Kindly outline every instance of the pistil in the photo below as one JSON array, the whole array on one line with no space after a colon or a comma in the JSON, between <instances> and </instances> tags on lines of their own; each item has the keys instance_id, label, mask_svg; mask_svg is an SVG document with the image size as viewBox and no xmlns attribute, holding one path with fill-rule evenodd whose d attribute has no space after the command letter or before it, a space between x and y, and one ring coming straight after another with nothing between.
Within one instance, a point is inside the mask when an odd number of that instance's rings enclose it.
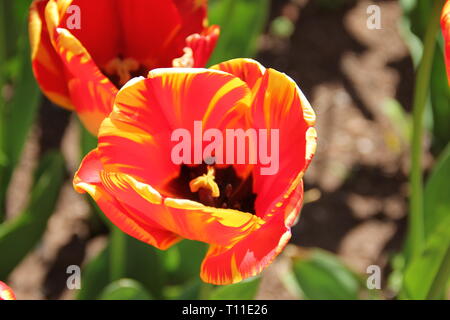
<instances>
[{"instance_id":1,"label":"pistil","mask_svg":"<svg viewBox=\"0 0 450 320\"><path fill-rule=\"evenodd\" d=\"M104 69L105 73L109 75L109 76L113 76L118 75L118 82L120 86L123 86L127 81L131 79L133 72L137 72L139 70L140 66L139 62L132 58L127 58L123 59L116 57L109 62Z\"/></svg>"},{"instance_id":2,"label":"pistil","mask_svg":"<svg viewBox=\"0 0 450 320\"><path fill-rule=\"evenodd\" d=\"M211 166L207 166L207 173L200 176L191 180L189 184L190 189L192 193L198 192L199 197L201 202L208 205L213 205L215 201L213 198L218 198L220 195L220 191L218 186L215 180L215 169Z\"/></svg>"}]
</instances>

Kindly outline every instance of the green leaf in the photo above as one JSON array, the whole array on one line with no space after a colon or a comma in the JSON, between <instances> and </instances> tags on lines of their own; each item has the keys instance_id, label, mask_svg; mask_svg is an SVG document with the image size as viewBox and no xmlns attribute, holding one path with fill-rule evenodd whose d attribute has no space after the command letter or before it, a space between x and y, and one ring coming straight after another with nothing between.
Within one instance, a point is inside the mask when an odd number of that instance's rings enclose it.
<instances>
[{"instance_id":1,"label":"green leaf","mask_svg":"<svg viewBox=\"0 0 450 320\"><path fill-rule=\"evenodd\" d=\"M201 263L204 258L206 252L207 246L205 243L189 240L185 240L177 244L165 251L159 251L158 254L163 264L163 268L167 272L169 284L182 284L199 278L200 269Z\"/></svg>"},{"instance_id":2,"label":"green leaf","mask_svg":"<svg viewBox=\"0 0 450 320\"><path fill-rule=\"evenodd\" d=\"M17 80L14 86L14 95L12 99L7 105L7 114L6 133L8 138L6 143L10 167L14 167L18 161L30 129L35 119L39 105L42 96L33 76L30 59L29 59L28 55L22 59L21 70ZM26 51L27 53L29 49L27 45Z\"/></svg>"},{"instance_id":3,"label":"green leaf","mask_svg":"<svg viewBox=\"0 0 450 320\"><path fill-rule=\"evenodd\" d=\"M123 234L125 241L126 252L124 258L124 277L139 281L152 296L159 299L163 298L162 291L166 277L158 253L159 250L127 235ZM92 260L87 263L82 272L82 287L77 295L77 299L82 300L88 300L95 299L110 281L111 267L111 262L110 257L111 247L109 243L108 246Z\"/></svg>"},{"instance_id":4,"label":"green leaf","mask_svg":"<svg viewBox=\"0 0 450 320\"><path fill-rule=\"evenodd\" d=\"M7 59L17 55L17 52L20 52L19 43L25 39L28 42L25 32L27 28L27 22L28 10L32 1L32 0L11 1L9 0L0 0L0 34L3 33L0 37L1 41L0 44L1 48L0 51L4 51L6 55L0 54L0 63L5 61L2 59Z\"/></svg>"},{"instance_id":5,"label":"green leaf","mask_svg":"<svg viewBox=\"0 0 450 320\"><path fill-rule=\"evenodd\" d=\"M127 235L125 235L126 239L126 251L125 260L126 258L125 275L128 278L132 278L137 280L144 285L147 290L156 298L163 298L162 293L162 288L166 281L167 276L158 255L162 251Z\"/></svg>"},{"instance_id":6,"label":"green leaf","mask_svg":"<svg viewBox=\"0 0 450 320\"><path fill-rule=\"evenodd\" d=\"M82 274L81 289L77 293L76 298L79 300L92 300L99 296L103 289L108 285L110 272L109 270L110 266L109 261L109 247L107 247L103 250L83 267Z\"/></svg>"},{"instance_id":7,"label":"green leaf","mask_svg":"<svg viewBox=\"0 0 450 320\"><path fill-rule=\"evenodd\" d=\"M48 219L54 211L57 200L63 183L65 171L64 160L61 154L56 152L51 152L44 156L35 174L35 180L28 205L25 211L16 218L8 221L0 226L0 267L0 278L4 279L25 256L29 252L37 245L43 234L46 228Z\"/></svg>"},{"instance_id":8,"label":"green leaf","mask_svg":"<svg viewBox=\"0 0 450 320\"><path fill-rule=\"evenodd\" d=\"M126 234L117 227L112 227L109 238L110 254L110 280L115 281L125 277L126 268L127 262L126 257L127 245L127 241Z\"/></svg>"},{"instance_id":9,"label":"green leaf","mask_svg":"<svg viewBox=\"0 0 450 320\"><path fill-rule=\"evenodd\" d=\"M444 290L450 275L450 215L446 215L448 216L439 224L434 232L430 235L422 252L419 256L415 257L408 266L405 273L402 291L399 298L406 299L439 299L444 297Z\"/></svg>"},{"instance_id":10,"label":"green leaf","mask_svg":"<svg viewBox=\"0 0 450 320\"><path fill-rule=\"evenodd\" d=\"M150 294L146 291L142 284L134 280L130 279L121 279L108 285L101 294L99 298L101 300L151 300L152 298Z\"/></svg>"},{"instance_id":11,"label":"green leaf","mask_svg":"<svg viewBox=\"0 0 450 320\"><path fill-rule=\"evenodd\" d=\"M424 0L400 0L399 2L403 9L403 13L405 18L409 20L411 29L411 31L415 34L420 38L423 38L431 13L433 5L432 6L432 1Z\"/></svg>"},{"instance_id":12,"label":"green leaf","mask_svg":"<svg viewBox=\"0 0 450 320\"><path fill-rule=\"evenodd\" d=\"M6 101L0 96L0 222L4 219L5 199L7 190L14 168L19 160L22 150L31 127L35 119L41 98L41 94L33 76L29 54L29 44L26 31L21 33L20 53L5 64L7 66L18 65L18 74L12 80L12 85L13 95L11 100ZM0 80L0 89L3 90L4 80L7 75L3 67L1 71L3 77ZM12 43L8 43L8 47L13 47ZM24 28L26 24L25 18L23 22ZM2 66L4 61L1 61Z\"/></svg>"},{"instance_id":13,"label":"green leaf","mask_svg":"<svg viewBox=\"0 0 450 320\"><path fill-rule=\"evenodd\" d=\"M267 0L216 0L209 3L209 19L211 24L218 24L221 28L221 33L215 50L208 64L214 64L238 57L253 57L256 51L257 40L263 29L267 20L270 2Z\"/></svg>"},{"instance_id":14,"label":"green leaf","mask_svg":"<svg viewBox=\"0 0 450 320\"><path fill-rule=\"evenodd\" d=\"M343 264L333 255L319 249L315 249L304 258L294 261L294 273L305 299L330 299L334 300L349 299L353 300L358 298L358 294L361 287L359 278Z\"/></svg>"},{"instance_id":15,"label":"green leaf","mask_svg":"<svg viewBox=\"0 0 450 320\"><path fill-rule=\"evenodd\" d=\"M202 292L202 288L205 284L198 278L199 279L195 279L191 282L187 283L182 286L181 291L175 298L177 299L175 300L195 300L200 299L201 294Z\"/></svg>"},{"instance_id":16,"label":"green leaf","mask_svg":"<svg viewBox=\"0 0 450 320\"><path fill-rule=\"evenodd\" d=\"M438 155L445 147L450 140L450 126L448 125L450 117L450 89L447 77L443 49L443 44L437 47L434 58L430 83L430 94L432 110L433 126L433 152Z\"/></svg>"},{"instance_id":17,"label":"green leaf","mask_svg":"<svg viewBox=\"0 0 450 320\"><path fill-rule=\"evenodd\" d=\"M254 299L257 293L260 284L261 278L259 277L252 277L254 278L247 279L238 283L220 287L214 290L211 294L209 300L250 300Z\"/></svg>"},{"instance_id":18,"label":"green leaf","mask_svg":"<svg viewBox=\"0 0 450 320\"><path fill-rule=\"evenodd\" d=\"M450 199L449 194L450 172L450 142L434 167L427 181L424 192L425 227L426 238L430 236L438 225L447 217L450 215Z\"/></svg>"},{"instance_id":19,"label":"green leaf","mask_svg":"<svg viewBox=\"0 0 450 320\"><path fill-rule=\"evenodd\" d=\"M400 297L406 299L434 299L442 297L445 285L450 277L450 199L448 196L448 186L450 179L450 143L441 156L434 168L427 182L424 194L425 226L426 243L420 255L416 257L407 267L404 278L403 287Z\"/></svg>"}]
</instances>

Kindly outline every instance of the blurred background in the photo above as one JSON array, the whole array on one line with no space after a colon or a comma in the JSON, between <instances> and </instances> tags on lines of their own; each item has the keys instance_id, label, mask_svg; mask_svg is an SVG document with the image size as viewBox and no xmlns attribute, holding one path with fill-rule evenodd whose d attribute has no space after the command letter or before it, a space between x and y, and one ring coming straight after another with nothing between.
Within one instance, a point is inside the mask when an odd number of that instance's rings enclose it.
<instances>
[{"instance_id":1,"label":"blurred background","mask_svg":"<svg viewBox=\"0 0 450 320\"><path fill-rule=\"evenodd\" d=\"M409 162L412 105L415 85L415 70L421 55L421 41L432 1L306 0L217 0L210 2L210 22L222 25L222 36L210 64L236 57L254 57L264 65L286 73L295 80L311 103L317 115L318 150L305 179L305 202L299 222L293 229L293 237L288 247L251 287L244 297L260 299L391 299L400 295L406 260L402 254L407 234ZM86 196L79 195L72 188L72 178L81 158L94 142L80 125L75 115L53 105L41 95L31 72L26 31L27 12L30 1L1 1L0 21L9 32L2 32L2 109L9 113L0 123L7 145L0 157L4 169L1 184L7 223L0 228L0 278L11 286L19 299L97 299L107 284L109 227ZM127 277L139 281L152 298L200 298L216 297L234 298L232 292L199 283L198 272L205 247L201 244L186 241L163 253L129 239ZM423 171L428 175L449 140L449 101L442 51L442 39L438 39L435 61L438 76L434 73L440 110L433 109L433 100L427 108ZM69 290L66 285L68 265L82 266L82 290ZM367 268L371 265L379 266L381 271L381 290L370 290L366 288ZM375 4L381 9L381 29L367 29L368 7ZM447 287L439 296L449 298ZM450 283L447 276L440 281Z\"/></svg>"}]
</instances>

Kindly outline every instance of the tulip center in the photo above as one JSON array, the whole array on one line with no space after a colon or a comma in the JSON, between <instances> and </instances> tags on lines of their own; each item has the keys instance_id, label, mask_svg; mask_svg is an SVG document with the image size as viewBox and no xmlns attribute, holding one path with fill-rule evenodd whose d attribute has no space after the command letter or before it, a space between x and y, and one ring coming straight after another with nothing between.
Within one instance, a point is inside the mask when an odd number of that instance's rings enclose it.
<instances>
[{"instance_id":1,"label":"tulip center","mask_svg":"<svg viewBox=\"0 0 450 320\"><path fill-rule=\"evenodd\" d=\"M104 72L108 75L109 79L119 88L121 87L133 77L143 75L145 72L139 62L132 58L126 58L122 59L121 57L116 57L109 61L104 68Z\"/></svg>"},{"instance_id":2,"label":"tulip center","mask_svg":"<svg viewBox=\"0 0 450 320\"><path fill-rule=\"evenodd\" d=\"M253 180L251 175L244 179L238 176L232 166L224 167L217 167L205 164L193 166L181 165L179 175L167 184L166 189L174 196L199 202L205 205L218 208L226 208L255 213L254 206L256 195L252 191L252 186Z\"/></svg>"},{"instance_id":3,"label":"tulip center","mask_svg":"<svg viewBox=\"0 0 450 320\"><path fill-rule=\"evenodd\" d=\"M220 195L220 191L218 186L215 180L215 175L214 177L215 172L214 167L208 165L207 173L200 176L191 180L189 184L190 189L192 193L198 192L199 194L200 201L203 203L213 204L214 202L213 198L218 198Z\"/></svg>"}]
</instances>

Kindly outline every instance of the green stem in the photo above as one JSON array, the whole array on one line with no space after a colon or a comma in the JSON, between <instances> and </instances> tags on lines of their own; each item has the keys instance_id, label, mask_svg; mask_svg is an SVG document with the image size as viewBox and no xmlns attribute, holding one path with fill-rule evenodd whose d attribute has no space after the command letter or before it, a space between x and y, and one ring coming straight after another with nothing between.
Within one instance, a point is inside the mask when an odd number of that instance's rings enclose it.
<instances>
[{"instance_id":1,"label":"green stem","mask_svg":"<svg viewBox=\"0 0 450 320\"><path fill-rule=\"evenodd\" d=\"M428 96L429 86L434 54L436 45L436 38L439 29L440 13L445 0L436 0L434 4L433 12L427 27L424 39L424 46L422 58L418 67L413 104L413 130L412 135L410 185L411 190L410 203L409 228L408 243L409 258L420 254L424 241L424 218L423 195L422 161L423 145L423 138L424 128L423 124L424 112Z\"/></svg>"},{"instance_id":2,"label":"green stem","mask_svg":"<svg viewBox=\"0 0 450 320\"><path fill-rule=\"evenodd\" d=\"M110 273L111 281L115 281L120 279L125 276L126 268L126 256L125 252L126 248L126 234L116 227L112 226L111 230L110 241L111 250L110 257Z\"/></svg>"}]
</instances>

